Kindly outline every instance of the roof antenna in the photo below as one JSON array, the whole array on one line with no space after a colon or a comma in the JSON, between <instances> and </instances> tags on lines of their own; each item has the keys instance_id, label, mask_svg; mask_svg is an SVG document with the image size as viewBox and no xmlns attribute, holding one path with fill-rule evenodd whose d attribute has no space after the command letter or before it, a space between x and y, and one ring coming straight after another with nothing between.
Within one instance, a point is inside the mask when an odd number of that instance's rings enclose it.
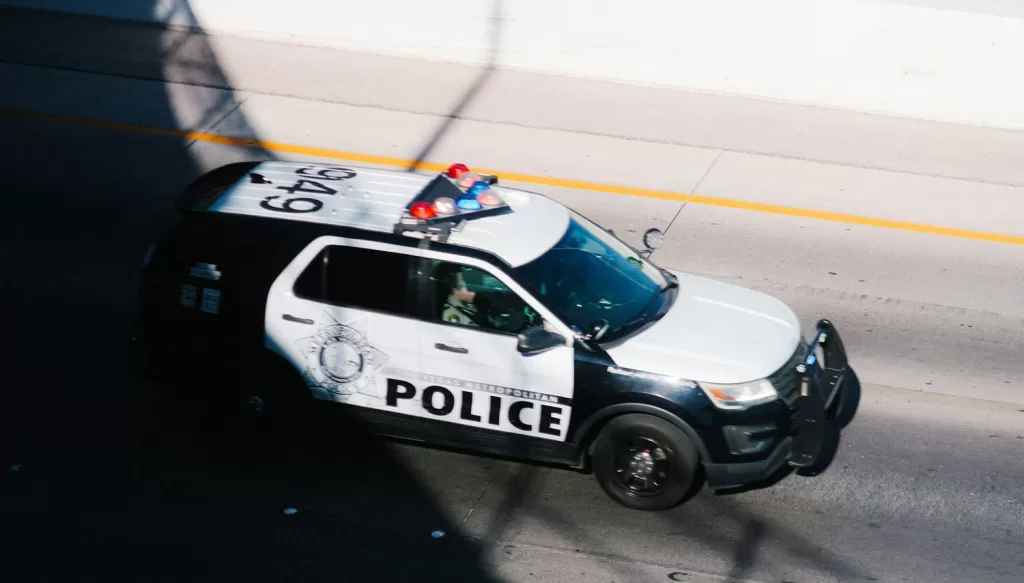
<instances>
[{"instance_id":1,"label":"roof antenna","mask_svg":"<svg viewBox=\"0 0 1024 583\"><path fill-rule=\"evenodd\" d=\"M272 182L266 179L262 174L256 173L250 173L251 183L256 184L271 184Z\"/></svg>"}]
</instances>

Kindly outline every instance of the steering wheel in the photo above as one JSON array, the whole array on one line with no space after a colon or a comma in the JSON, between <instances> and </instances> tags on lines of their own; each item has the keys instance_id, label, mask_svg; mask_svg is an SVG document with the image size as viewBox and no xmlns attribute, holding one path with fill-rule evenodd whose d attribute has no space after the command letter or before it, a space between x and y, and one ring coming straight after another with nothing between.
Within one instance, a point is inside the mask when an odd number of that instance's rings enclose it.
<instances>
[{"instance_id":1,"label":"steering wheel","mask_svg":"<svg viewBox=\"0 0 1024 583\"><path fill-rule=\"evenodd\" d=\"M477 303L480 314L489 327L511 332L517 332L525 328L524 324L529 318L527 312L528 306L513 293L509 292L489 291L477 295Z\"/></svg>"}]
</instances>

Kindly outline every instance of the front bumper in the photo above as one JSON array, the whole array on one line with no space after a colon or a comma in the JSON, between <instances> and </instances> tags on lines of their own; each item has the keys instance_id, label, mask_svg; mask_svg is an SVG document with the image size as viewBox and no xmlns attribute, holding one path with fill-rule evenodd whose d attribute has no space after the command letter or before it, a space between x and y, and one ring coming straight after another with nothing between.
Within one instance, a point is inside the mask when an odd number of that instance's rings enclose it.
<instances>
[{"instance_id":1,"label":"front bumper","mask_svg":"<svg viewBox=\"0 0 1024 583\"><path fill-rule=\"evenodd\" d=\"M773 450L764 460L742 463L704 464L709 485L714 488L724 488L741 486L769 479L786 464L796 467L809 467L817 462L826 439L826 417L840 406L843 390L848 377L849 369L846 352L839 333L830 321L823 319L818 321L815 335L802 359L794 365L798 374L800 395L796 402L796 410L792 418L789 435L780 440Z\"/></svg>"}]
</instances>

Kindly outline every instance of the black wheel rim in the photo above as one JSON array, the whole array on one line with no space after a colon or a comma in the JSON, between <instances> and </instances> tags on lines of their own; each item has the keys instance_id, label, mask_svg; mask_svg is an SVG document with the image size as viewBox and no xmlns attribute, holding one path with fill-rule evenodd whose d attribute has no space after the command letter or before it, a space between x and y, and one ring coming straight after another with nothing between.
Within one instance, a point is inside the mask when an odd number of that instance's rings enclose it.
<instances>
[{"instance_id":1,"label":"black wheel rim","mask_svg":"<svg viewBox=\"0 0 1024 583\"><path fill-rule=\"evenodd\" d=\"M664 490L672 478L672 469L667 449L655 439L645 436L633 436L622 441L617 448L614 460L614 472L617 484L629 494L638 497L656 496Z\"/></svg>"}]
</instances>

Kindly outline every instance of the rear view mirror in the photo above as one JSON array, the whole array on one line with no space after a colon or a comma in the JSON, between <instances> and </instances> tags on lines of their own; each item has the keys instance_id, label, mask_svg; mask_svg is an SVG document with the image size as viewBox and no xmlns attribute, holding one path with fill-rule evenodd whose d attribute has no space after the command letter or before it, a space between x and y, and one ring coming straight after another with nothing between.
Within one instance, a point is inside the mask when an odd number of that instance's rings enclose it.
<instances>
[{"instance_id":1,"label":"rear view mirror","mask_svg":"<svg viewBox=\"0 0 1024 583\"><path fill-rule=\"evenodd\" d=\"M534 354L546 351L559 346L565 345L566 341L564 337L539 326L525 330L518 335L518 351L523 354Z\"/></svg>"}]
</instances>

